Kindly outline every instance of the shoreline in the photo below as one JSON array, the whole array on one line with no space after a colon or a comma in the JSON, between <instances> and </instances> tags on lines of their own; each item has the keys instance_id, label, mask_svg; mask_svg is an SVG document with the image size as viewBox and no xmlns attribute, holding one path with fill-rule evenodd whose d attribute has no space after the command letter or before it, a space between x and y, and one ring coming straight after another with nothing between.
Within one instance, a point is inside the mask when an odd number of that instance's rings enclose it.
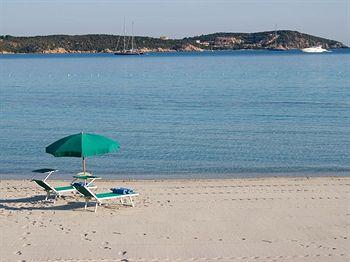
<instances>
[{"instance_id":1,"label":"shoreline","mask_svg":"<svg viewBox=\"0 0 350 262\"><path fill-rule=\"evenodd\" d=\"M292 51L293 52L297 51L301 51L301 49L295 48L291 48L283 50L271 50L267 48L259 48L255 49L227 49L205 50L178 50L172 49L160 51L155 50L153 51L145 51L146 54L152 54L183 53L208 53L223 52L246 51L263 51L276 52L280 53L280 52L284 53ZM76 55L93 54L97 55L100 54L108 54L112 55L116 51L106 52L98 52L97 50L93 51L81 51L67 50L64 52L28 52L24 53L10 52L0 52L0 55L65 55L69 54ZM350 48L350 47L340 47L336 48L331 48L328 50L349 50ZM146 55L141 55L140 54L141 57Z\"/></svg>"},{"instance_id":2,"label":"shoreline","mask_svg":"<svg viewBox=\"0 0 350 262\"><path fill-rule=\"evenodd\" d=\"M184 173L158 174L151 173L149 174L137 174L133 173L129 174L100 174L93 172L93 174L101 177L105 181L154 181L181 180L188 181L209 180L213 180L248 179L259 179L282 178L343 178L350 177L350 171L324 172L311 172L293 172L259 173L233 173L227 174L217 173L219 174L211 173L198 173L194 174ZM30 172L26 175L10 174L0 174L0 180L29 180L33 178L35 174ZM69 181L75 173L69 174L63 173L59 173L51 175L49 180L65 181ZM39 178L39 175L35 176Z\"/></svg>"}]
</instances>

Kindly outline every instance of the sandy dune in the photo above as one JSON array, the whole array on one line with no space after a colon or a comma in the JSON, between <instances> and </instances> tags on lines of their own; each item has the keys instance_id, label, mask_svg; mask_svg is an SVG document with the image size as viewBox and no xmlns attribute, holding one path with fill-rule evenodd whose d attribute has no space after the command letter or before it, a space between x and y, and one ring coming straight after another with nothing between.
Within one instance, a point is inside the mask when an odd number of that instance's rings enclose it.
<instances>
[{"instance_id":1,"label":"sandy dune","mask_svg":"<svg viewBox=\"0 0 350 262\"><path fill-rule=\"evenodd\" d=\"M111 186L127 186L133 188L141 194L135 201L136 208L125 207L117 204L99 207L98 213L94 213L92 204L87 211L83 209L84 204L79 196L71 193L54 204L43 201L43 193L33 182L4 180L0 181L0 261L161 261L327 261L350 261L350 177L337 178L276 178L254 179L200 180L135 181L128 182L116 181L97 182L98 187L97 192L108 191ZM68 182L54 180L53 185L63 185Z\"/></svg>"}]
</instances>

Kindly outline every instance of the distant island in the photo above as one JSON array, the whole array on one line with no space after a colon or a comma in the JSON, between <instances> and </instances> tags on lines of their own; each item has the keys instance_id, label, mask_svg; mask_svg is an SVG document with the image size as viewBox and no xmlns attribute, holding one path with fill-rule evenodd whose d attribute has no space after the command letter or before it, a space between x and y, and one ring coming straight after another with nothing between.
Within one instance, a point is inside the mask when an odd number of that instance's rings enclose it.
<instances>
[{"instance_id":1,"label":"distant island","mask_svg":"<svg viewBox=\"0 0 350 262\"><path fill-rule=\"evenodd\" d=\"M180 51L184 52L188 51L231 50L249 49L256 50L281 50L300 49L315 46L321 46L326 49L345 48L348 47L340 42L294 31L288 30L280 30L276 31L271 31L252 33L217 33L179 39L169 39L165 37L158 38L141 36L134 36L136 47L143 52L171 52ZM56 35L25 37L19 37L7 35L0 36L0 54L27 53L112 53L122 49L123 36L118 35L96 34L90 34L86 35Z\"/></svg>"}]
</instances>

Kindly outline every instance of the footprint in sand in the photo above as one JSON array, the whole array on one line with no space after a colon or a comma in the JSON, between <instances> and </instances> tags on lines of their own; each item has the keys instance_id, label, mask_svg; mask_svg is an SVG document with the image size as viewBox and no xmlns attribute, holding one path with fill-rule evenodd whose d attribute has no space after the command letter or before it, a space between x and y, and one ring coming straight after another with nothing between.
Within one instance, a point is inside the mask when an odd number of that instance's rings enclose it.
<instances>
[{"instance_id":1,"label":"footprint in sand","mask_svg":"<svg viewBox=\"0 0 350 262\"><path fill-rule=\"evenodd\" d=\"M269 240L262 240L262 242L271 243L273 242Z\"/></svg>"},{"instance_id":2,"label":"footprint in sand","mask_svg":"<svg viewBox=\"0 0 350 262\"><path fill-rule=\"evenodd\" d=\"M91 241L93 240L88 238L88 234L86 232L84 235L84 240Z\"/></svg>"},{"instance_id":3,"label":"footprint in sand","mask_svg":"<svg viewBox=\"0 0 350 262\"><path fill-rule=\"evenodd\" d=\"M104 242L104 246L105 244L104 249L108 249L111 250L111 247L107 246L109 245L109 242L105 241L107 242Z\"/></svg>"}]
</instances>

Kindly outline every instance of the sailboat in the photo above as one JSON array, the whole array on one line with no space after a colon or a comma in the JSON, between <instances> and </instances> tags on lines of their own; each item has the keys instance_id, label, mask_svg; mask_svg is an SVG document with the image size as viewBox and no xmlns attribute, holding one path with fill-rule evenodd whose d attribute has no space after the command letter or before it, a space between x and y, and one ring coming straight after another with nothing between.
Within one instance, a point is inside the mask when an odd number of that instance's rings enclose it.
<instances>
[{"instance_id":1,"label":"sailboat","mask_svg":"<svg viewBox=\"0 0 350 262\"><path fill-rule=\"evenodd\" d=\"M127 47L126 38L127 38L126 34L125 17L124 20L124 28L123 45L123 50L114 52L115 55L141 55L145 53L140 51L139 50L134 48L136 46L135 44L133 32L134 22L132 22L132 26L131 43L131 49L127 49Z\"/></svg>"}]
</instances>

